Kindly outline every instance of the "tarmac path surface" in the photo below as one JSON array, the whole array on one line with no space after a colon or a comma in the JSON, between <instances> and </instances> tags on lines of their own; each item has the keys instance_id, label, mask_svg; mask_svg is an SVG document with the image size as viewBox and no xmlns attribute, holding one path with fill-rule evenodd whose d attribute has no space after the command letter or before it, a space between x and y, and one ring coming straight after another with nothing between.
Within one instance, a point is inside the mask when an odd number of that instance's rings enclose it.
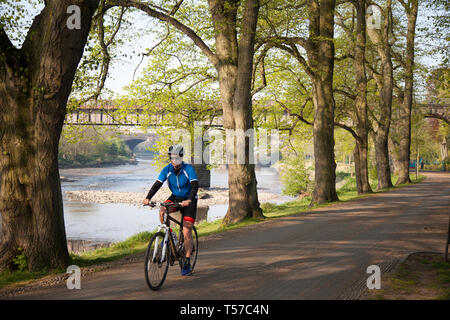
<instances>
[{"instance_id":1,"label":"tarmac path surface","mask_svg":"<svg viewBox=\"0 0 450 320\"><path fill-rule=\"evenodd\" d=\"M367 268L371 265L378 265L385 273L412 252L423 251L444 252L450 208L450 173L426 173L427 179L421 183L347 202L316 209L310 212L263 222L259 224L199 239L199 254L195 271L191 276L181 277L179 266L170 267L166 280L162 288L156 292L149 290L145 281L143 259L94 273L82 278L80 290L68 290L66 284L44 288L38 288L8 297L10 299L204 299L247 299L357 299L364 288L368 277Z\"/></svg>"}]
</instances>

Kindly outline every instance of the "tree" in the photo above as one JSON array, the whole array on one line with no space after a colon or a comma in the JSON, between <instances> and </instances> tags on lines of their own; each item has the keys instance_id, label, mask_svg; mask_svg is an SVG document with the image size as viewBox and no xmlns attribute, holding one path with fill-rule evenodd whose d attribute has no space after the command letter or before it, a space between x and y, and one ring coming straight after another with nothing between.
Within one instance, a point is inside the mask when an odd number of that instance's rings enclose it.
<instances>
[{"instance_id":1,"label":"tree","mask_svg":"<svg viewBox=\"0 0 450 320\"><path fill-rule=\"evenodd\" d=\"M338 21L338 25L342 27L351 43L350 48L350 52L343 53L344 58L349 57L353 59L353 63L355 83L354 93L349 93L345 88L341 89L337 88L335 91L342 94L354 101L354 109L350 111L350 115L356 127L352 133L355 138L354 160L355 164L355 175L358 194L368 193L372 192L369 182L368 171L368 139L369 125L368 116L367 93L366 59L365 55L366 51L366 0L353 0L352 3L353 7L351 19L351 26L347 26L340 15ZM343 46L348 48L348 41L345 41Z\"/></svg>"},{"instance_id":2,"label":"tree","mask_svg":"<svg viewBox=\"0 0 450 320\"><path fill-rule=\"evenodd\" d=\"M380 29L376 28L368 28L368 34L370 39L380 60L381 72L378 72L374 66L369 66L369 72L375 80L379 94L376 111L372 113L373 123L372 127L374 131L374 141L376 153L376 158L378 182L377 189L382 189L392 187L391 174L389 159L388 140L391 121L393 90L393 70L390 44L390 40L392 29L392 23L391 19L392 15L391 4L391 0L388 0L384 10L379 7L381 11L384 11L384 23Z\"/></svg>"},{"instance_id":3,"label":"tree","mask_svg":"<svg viewBox=\"0 0 450 320\"><path fill-rule=\"evenodd\" d=\"M179 9L183 1L180 1L168 11L152 4L129 0L112 0L105 6L105 10L114 6L131 7L141 10L150 16L171 25L191 39L214 66L218 75L220 91L220 101L223 111L223 125L226 130L233 131L237 130L245 132L253 127L251 90L255 36L260 5L258 0L248 0L242 3L232 0L208 0L208 7L213 29L215 53L207 44L192 28L173 17ZM230 163L228 168L229 182L229 208L222 222L229 224L237 222L248 217L263 218L257 194L257 184L254 165L249 163L253 152L249 146L248 140L245 141L245 155L246 163L242 164L236 163L239 143L227 138L227 153L234 155L234 163Z\"/></svg>"},{"instance_id":4,"label":"tree","mask_svg":"<svg viewBox=\"0 0 450 320\"><path fill-rule=\"evenodd\" d=\"M411 116L413 101L413 89L414 79L413 75L414 67L414 46L416 23L418 12L419 0L410 0L406 2L402 0L399 0L405 11L408 20L407 24L406 45L405 59L400 58L400 60L404 70L404 88L401 93L400 97L399 114L399 118L397 126L397 131L399 136L398 153L398 173L399 177L397 181L397 185L411 182L409 175L409 169L411 138Z\"/></svg>"},{"instance_id":5,"label":"tree","mask_svg":"<svg viewBox=\"0 0 450 320\"><path fill-rule=\"evenodd\" d=\"M310 0L305 3L297 4L290 4L290 8L295 10L306 5L306 13L309 20L308 30L309 34L307 38L296 35L288 36L282 36L275 30L267 38L266 42L291 54L303 68L310 78L312 87L312 100L314 107L314 120L313 124L315 169L315 185L312 197L311 204L319 204L338 200L335 184L336 178L335 170L336 166L334 154L334 118L335 104L333 90L333 74L335 49L334 44L334 13L336 4L334 0ZM301 53L298 46L306 50L307 60ZM285 32L290 35L291 30ZM268 24L273 25L269 19Z\"/></svg>"},{"instance_id":6,"label":"tree","mask_svg":"<svg viewBox=\"0 0 450 320\"><path fill-rule=\"evenodd\" d=\"M314 136L315 172L315 187L312 196L311 204L317 204L328 202L337 201L338 199L335 186L336 176L335 172L336 166L334 155L334 113L335 105L333 91L334 44L333 41L335 0L323 0L321 1L310 1L309 5L310 23L310 37L307 52L312 73L313 95L313 102L315 111L313 132Z\"/></svg>"},{"instance_id":7,"label":"tree","mask_svg":"<svg viewBox=\"0 0 450 320\"><path fill-rule=\"evenodd\" d=\"M46 267L53 268L66 266L69 261L64 224L62 199L58 166L58 144L66 112L66 103L70 92L76 69L89 33L92 17L98 5L98 0L47 0L41 13L35 18L22 46L19 50L11 42L5 31L4 18L0 27L0 155L0 211L2 215L3 230L0 251L0 270L10 267L14 258L22 248L26 256L29 270L34 271ZM68 9L72 5L77 5L80 10L78 29L69 29L67 25Z\"/></svg>"}]
</instances>

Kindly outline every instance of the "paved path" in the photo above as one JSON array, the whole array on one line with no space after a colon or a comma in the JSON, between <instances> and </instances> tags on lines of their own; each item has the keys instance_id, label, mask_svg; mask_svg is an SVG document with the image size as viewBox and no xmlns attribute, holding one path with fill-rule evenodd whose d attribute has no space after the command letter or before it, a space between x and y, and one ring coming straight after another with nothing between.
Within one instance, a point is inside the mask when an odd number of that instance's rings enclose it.
<instances>
[{"instance_id":1,"label":"paved path","mask_svg":"<svg viewBox=\"0 0 450 320\"><path fill-rule=\"evenodd\" d=\"M282 218L212 236L201 242L196 272L191 277L180 277L178 267L172 267L162 289L157 292L150 291L145 283L142 261L99 272L81 280L82 290L69 290L64 286L40 289L11 297L16 299L212 299L357 299L369 275L365 272L369 265L376 264L386 271L413 251L444 251L450 208L450 173L427 173L427 179L422 183L361 199L314 210L309 213Z\"/></svg>"}]
</instances>

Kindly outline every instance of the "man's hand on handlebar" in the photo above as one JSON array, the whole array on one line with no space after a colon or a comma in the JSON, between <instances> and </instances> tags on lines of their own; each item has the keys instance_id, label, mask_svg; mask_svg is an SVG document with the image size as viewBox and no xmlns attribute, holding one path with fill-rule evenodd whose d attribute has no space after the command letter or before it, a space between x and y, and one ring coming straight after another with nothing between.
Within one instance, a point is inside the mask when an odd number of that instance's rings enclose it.
<instances>
[{"instance_id":1,"label":"man's hand on handlebar","mask_svg":"<svg viewBox=\"0 0 450 320\"><path fill-rule=\"evenodd\" d=\"M155 207L156 205L156 203L146 198L146 199L143 200L143 205L146 206Z\"/></svg>"},{"instance_id":2,"label":"man's hand on handlebar","mask_svg":"<svg viewBox=\"0 0 450 320\"><path fill-rule=\"evenodd\" d=\"M192 200L187 199L189 200L185 200L181 202L181 206L184 207L186 207L190 205L191 201Z\"/></svg>"}]
</instances>

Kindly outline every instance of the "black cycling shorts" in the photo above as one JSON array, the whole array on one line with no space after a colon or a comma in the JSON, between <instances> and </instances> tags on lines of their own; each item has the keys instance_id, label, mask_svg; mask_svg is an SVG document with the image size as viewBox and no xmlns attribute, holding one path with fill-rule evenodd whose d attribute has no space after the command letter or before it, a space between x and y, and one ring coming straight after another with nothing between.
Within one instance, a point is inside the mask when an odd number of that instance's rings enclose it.
<instances>
[{"instance_id":1,"label":"black cycling shorts","mask_svg":"<svg viewBox=\"0 0 450 320\"><path fill-rule=\"evenodd\" d=\"M182 215L183 219L183 221L191 222L193 224L195 223L197 208L197 198L193 199L195 200L192 200L189 206L181 208L180 211ZM181 202L185 200L188 200L188 198L184 198L178 197L172 194L166 201L179 202Z\"/></svg>"}]
</instances>

